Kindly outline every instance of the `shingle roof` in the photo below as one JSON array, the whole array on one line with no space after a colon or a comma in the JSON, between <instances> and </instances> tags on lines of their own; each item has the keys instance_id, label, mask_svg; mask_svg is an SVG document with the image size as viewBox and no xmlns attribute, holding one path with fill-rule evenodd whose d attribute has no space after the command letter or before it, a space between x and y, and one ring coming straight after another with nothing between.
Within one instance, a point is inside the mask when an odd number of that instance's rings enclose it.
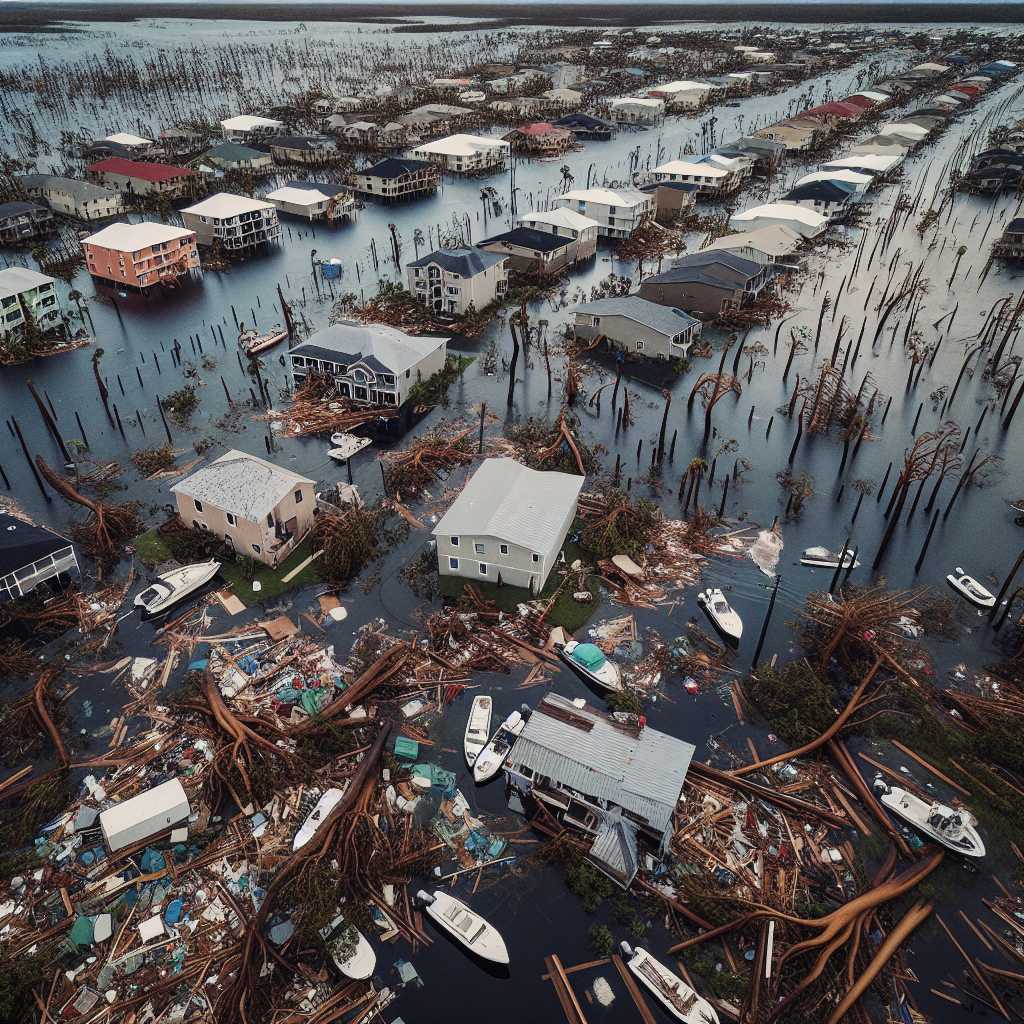
<instances>
[{"instance_id":1,"label":"shingle roof","mask_svg":"<svg viewBox=\"0 0 1024 1024\"><path fill-rule=\"evenodd\" d=\"M543 252L551 252L573 244L574 239L526 227L518 227L478 242L479 247L492 242L503 242Z\"/></svg>"},{"instance_id":2,"label":"shingle roof","mask_svg":"<svg viewBox=\"0 0 1024 1024\"><path fill-rule=\"evenodd\" d=\"M356 172L357 174L388 179L392 179L434 166L431 162L416 159L391 157L384 159L373 165Z\"/></svg>"},{"instance_id":3,"label":"shingle roof","mask_svg":"<svg viewBox=\"0 0 1024 1024\"><path fill-rule=\"evenodd\" d=\"M4 510L0 510L0 576L13 572L68 546L71 542L48 530L17 518Z\"/></svg>"},{"instance_id":4,"label":"shingle roof","mask_svg":"<svg viewBox=\"0 0 1024 1024\"><path fill-rule=\"evenodd\" d=\"M706 272L714 273L713 268L717 265L727 268L737 274L749 277L755 277L764 270L761 264L729 252L709 252L705 250L685 255L674 261L672 269L702 267Z\"/></svg>"},{"instance_id":5,"label":"shingle roof","mask_svg":"<svg viewBox=\"0 0 1024 1024\"><path fill-rule=\"evenodd\" d=\"M130 160L120 157L112 157L87 166L86 171L91 172L107 172L153 182L167 180L184 176L192 176L195 172L186 168L170 165L141 161Z\"/></svg>"},{"instance_id":6,"label":"shingle roof","mask_svg":"<svg viewBox=\"0 0 1024 1024\"><path fill-rule=\"evenodd\" d=\"M324 358L336 362L350 364L361 361L378 370L398 374L416 365L427 355L446 343L447 338L419 337L411 336L391 326L375 324L367 325L344 321L316 331L303 343L293 348L290 354Z\"/></svg>"},{"instance_id":7,"label":"shingle roof","mask_svg":"<svg viewBox=\"0 0 1024 1024\"><path fill-rule=\"evenodd\" d=\"M629 295L598 300L577 306L574 312L592 315L619 315L635 321L651 328L668 337L673 337L700 322L682 310L656 303L637 295ZM645 281L652 280L649 276Z\"/></svg>"},{"instance_id":8,"label":"shingle roof","mask_svg":"<svg viewBox=\"0 0 1024 1024\"><path fill-rule=\"evenodd\" d=\"M561 539L561 531L568 515L574 508L584 481L584 477L558 472L543 472L530 469L509 458L490 458L483 461L452 505L433 530L435 536L488 536L519 545L533 551L550 555Z\"/></svg>"},{"instance_id":9,"label":"shingle roof","mask_svg":"<svg viewBox=\"0 0 1024 1024\"><path fill-rule=\"evenodd\" d=\"M60 176L40 174L19 175L16 180L24 189L41 188L50 188L62 191L80 201L110 198L116 197L117 193L110 189L88 182Z\"/></svg>"},{"instance_id":10,"label":"shingle roof","mask_svg":"<svg viewBox=\"0 0 1024 1024\"><path fill-rule=\"evenodd\" d=\"M266 151L230 142L224 142L209 149L205 155L210 158L215 158L227 161L242 161L255 160L261 158L270 158Z\"/></svg>"},{"instance_id":11,"label":"shingle roof","mask_svg":"<svg viewBox=\"0 0 1024 1024\"><path fill-rule=\"evenodd\" d=\"M475 248L458 248L456 249L440 249L408 263L407 267L417 268L437 264L447 271L466 277L472 277L487 270L503 260L504 256Z\"/></svg>"}]
</instances>

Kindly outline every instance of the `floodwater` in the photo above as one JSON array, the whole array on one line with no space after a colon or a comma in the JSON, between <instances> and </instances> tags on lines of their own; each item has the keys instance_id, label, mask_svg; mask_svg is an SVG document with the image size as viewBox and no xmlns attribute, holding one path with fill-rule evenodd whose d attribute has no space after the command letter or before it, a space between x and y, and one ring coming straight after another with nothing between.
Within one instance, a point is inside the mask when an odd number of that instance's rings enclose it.
<instances>
[{"instance_id":1,"label":"floodwater","mask_svg":"<svg viewBox=\"0 0 1024 1024\"><path fill-rule=\"evenodd\" d=\"M781 381L788 326L815 329L821 299L851 273L860 228L832 232L849 243L813 253L807 273L788 297L793 309L775 357L775 325L750 331L745 344L767 349L740 362L744 393L717 406L712 451L734 438L739 452L720 458L716 483L701 492L708 507L720 504L722 481L738 456L750 464L730 486L725 513L739 524L768 526L786 507L776 474L785 468L796 427L784 413L796 375L806 378L830 354L841 320L848 318L843 347L856 340L874 275L873 306L881 295L891 262L913 266L923 258L930 286L919 322L926 343L940 336L932 324L958 309L936 359L909 393L901 327L869 346L878 316L872 307L855 378L867 371L890 408L884 425L837 481L840 442L833 436L804 436L793 469L813 475L816 492L797 521L782 521L781 586L763 657L797 655L791 626L807 593L828 588L829 572L799 567L799 551L815 544L838 548L849 534L864 564L851 579L865 583L883 529L885 503L867 497L853 526L854 478L881 482L890 461L899 465L922 401L917 433L938 426L940 405L928 395L954 381L991 304L1020 289L1020 271L997 263L981 282L986 252L1017 202L956 196L935 249L925 252L911 215L873 266L865 259L824 321L820 349L796 355L787 386ZM326 323L331 298L318 299L310 255L342 257L345 275L334 291L372 295L378 278L368 247L388 253L388 223L397 224L405 260L413 256L412 234L467 222L474 241L510 226L509 177L446 182L436 197L391 209L368 205L352 224L326 229L288 221L281 248L163 297L100 299L85 273L77 278L104 353L102 366L125 428L126 440L107 421L92 379L89 349L0 371L0 411L18 419L31 452L58 466L62 460L24 386L27 377L51 399L65 437L80 437L74 414L80 415L93 460L121 462L125 498L139 499L150 522L161 519L168 485L138 482L130 452L165 440L155 402L184 383L168 354L176 338L203 381L201 406L188 429L172 424L175 446L187 450L202 437L265 456L266 424L248 407L230 430L216 424L228 409L220 381L241 401L252 386L233 351L234 317L266 327L278 320L277 285L313 328ZM608 914L588 915L551 869L535 867L519 877L483 881L473 901L505 934L513 961L509 979L480 970L442 938L413 958L425 988L405 990L389 1015L419 1022L485 1013L496 1022L559 1018L553 992L541 978L543 956L556 951L566 965L590 959L586 930ZM976 437L975 425L994 391L974 362L945 417L972 429L964 453L980 448L1001 458L980 485L964 490L948 519L940 518L920 575L913 570L929 521L922 511L900 528L879 571L893 588L942 583L944 575L958 565L983 580L1001 580L1024 540L1005 501L1019 497L1022 483L1014 448L1024 417L1003 432L997 409L990 409ZM704 424L700 403L688 416L686 399L699 373L717 370L717 354L672 383L668 437L677 432L674 461L666 461L655 486L646 481L663 407L660 385L627 380L635 424L617 437L609 400L591 410L583 396L576 408L586 442L606 446L605 469L620 455L634 495L651 496L676 515L679 478L699 449ZM567 163L576 181L627 181L631 164L644 169L701 143L701 118L673 117L657 129L624 133L555 162L520 162L515 170L519 213L551 203ZM506 422L557 415L560 405L560 358L551 399L543 359L535 349L518 366L513 405L506 409L507 371L488 376L477 359L451 388L448 407L435 409L413 429L423 433L445 419L474 418L482 400L496 418L492 434ZM990 94L907 162L902 182L873 194L867 224L888 217L898 194L923 195L922 211L957 153L982 146L986 117L1009 123L1024 113L1013 83ZM728 675L720 687L691 698L674 678L647 714L651 725L695 743L698 759L714 761L723 746L740 751L751 734L764 754L778 752L763 730L738 726L726 691ZM350 617L327 632L342 657L359 625L383 617L395 630L413 629L431 607L411 593L397 572L428 540L416 532L387 553L344 596ZM109 26L45 39L47 61L79 57L93 45L139 50L211 41L239 30L269 42L300 31L296 26L199 22ZM715 111L719 142L776 119L802 99L816 102L918 61L915 51L893 48L841 72L820 76L777 95L751 97ZM734 668L746 671L769 597L770 580L748 559L709 563L704 581L725 588L748 628ZM944 1022L980 1018L934 998L927 990L957 968L933 925L916 935L908 961L923 981L912 989L922 1008ZM486 814L507 814L500 782L476 790L461 760L464 696L437 726L438 761L455 771L472 808ZM530 320L547 319L549 339L559 336L575 301L610 273L638 274L603 248L593 262L570 275L561 298L533 305ZM982 617L961 603L959 643L928 643L939 677L961 660L976 668L999 656L993 633ZM58 498L45 503L8 428L0 461L11 482L11 496L39 519L62 527L78 515ZM75 698L75 727L99 734L124 700L103 675L83 678ZM327 459L324 439L278 440L274 460L327 484L346 473ZM669 640L685 632L689 617L701 618L692 589L672 610L636 611L637 623ZM961 907L970 912L992 888L987 874L971 875L949 862L943 869ZM480 679L495 695L495 720L540 693L517 688L522 672ZM92 110L82 127L106 132L147 122L142 102L138 111ZM144 653L153 627L130 618L120 625L115 652ZM380 496L380 473L371 449L356 461L354 478L368 502ZM634 1020L636 1014L618 980L604 972L619 996L611 1008L585 1007L592 1021ZM494 339L504 361L512 355L508 327L497 322L481 339L452 346L479 357ZM271 395L283 405L287 374L276 350L263 361ZM0 48L4 68L35 60L38 39ZM486 184L499 191L503 211L485 220L479 191ZM296 615L313 604L313 592L296 592L274 603ZM316 25L317 36L351 44L357 27ZM588 363L584 383L587 395L610 378L605 366ZM808 169L790 164L769 187L774 196ZM559 674L558 692L594 698L574 676ZM381 950L383 981L395 983L389 966L408 949ZM657 953L668 941L657 921L647 944ZM394 47L423 45L423 36L390 36ZM948 282L958 245L968 246L952 286ZM363 26L357 32L378 44L388 30ZM5 263L30 263L26 253L0 252ZM405 275L381 261L379 276L395 280ZM469 55L474 34L452 44ZM621 613L607 601L595 618ZM1005 865L1003 849L994 850L991 865ZM59 653L74 646L71 637L54 645ZM59 167L56 150L39 164ZM725 336L709 330L717 352ZM81 711L84 699L95 705L89 718ZM215 606L215 624L228 622Z\"/></svg>"}]
</instances>

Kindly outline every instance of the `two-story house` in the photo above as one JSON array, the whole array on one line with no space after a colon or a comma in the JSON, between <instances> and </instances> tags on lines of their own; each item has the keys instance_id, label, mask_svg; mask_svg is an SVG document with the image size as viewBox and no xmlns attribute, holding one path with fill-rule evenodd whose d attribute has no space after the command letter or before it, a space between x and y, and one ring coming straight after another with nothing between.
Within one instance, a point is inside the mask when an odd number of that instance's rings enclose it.
<instances>
[{"instance_id":1,"label":"two-story house","mask_svg":"<svg viewBox=\"0 0 1024 1024\"><path fill-rule=\"evenodd\" d=\"M86 171L89 178L95 183L126 195L160 196L172 199L186 195L195 177L195 172L187 168L165 164L125 159L121 157L114 157L88 165Z\"/></svg>"},{"instance_id":2,"label":"two-story house","mask_svg":"<svg viewBox=\"0 0 1024 1024\"><path fill-rule=\"evenodd\" d=\"M411 157L436 163L448 172L456 174L479 174L498 170L506 164L510 150L510 143L502 139L461 133L423 144L411 150Z\"/></svg>"},{"instance_id":3,"label":"two-story house","mask_svg":"<svg viewBox=\"0 0 1024 1024\"><path fill-rule=\"evenodd\" d=\"M335 161L338 156L336 139L319 135L312 136L276 135L268 140L270 151L275 161L282 163L295 163L309 165L322 165Z\"/></svg>"},{"instance_id":4,"label":"two-story house","mask_svg":"<svg viewBox=\"0 0 1024 1024\"><path fill-rule=\"evenodd\" d=\"M656 210L656 200L654 196L633 190L617 190L597 187L588 189L572 190L556 198L554 202L555 207L567 208L583 215L598 223L600 236L612 238L629 238L645 223L654 217Z\"/></svg>"},{"instance_id":5,"label":"two-story house","mask_svg":"<svg viewBox=\"0 0 1024 1024\"><path fill-rule=\"evenodd\" d=\"M45 331L56 327L61 321L61 306L56 292L54 279L29 268L9 267L0 271L0 340L9 335L17 335L22 331L27 320L26 314L32 318L39 328Z\"/></svg>"},{"instance_id":6,"label":"two-story house","mask_svg":"<svg viewBox=\"0 0 1024 1024\"><path fill-rule=\"evenodd\" d=\"M610 348L632 353L648 358L673 360L685 358L695 339L702 333L702 323L682 310L649 300L638 295L628 295L605 298L580 305L574 311L574 338L587 343L602 337Z\"/></svg>"},{"instance_id":7,"label":"two-story house","mask_svg":"<svg viewBox=\"0 0 1024 1024\"><path fill-rule=\"evenodd\" d=\"M555 234L572 242L567 254L572 263L593 257L596 253L600 226L597 221L566 207L557 207L547 211L531 211L518 219L518 226Z\"/></svg>"},{"instance_id":8,"label":"two-story house","mask_svg":"<svg viewBox=\"0 0 1024 1024\"><path fill-rule=\"evenodd\" d=\"M852 206L853 188L840 182L820 180L799 185L781 196L780 202L797 204L822 215L831 223L841 220L847 216Z\"/></svg>"},{"instance_id":9,"label":"two-story house","mask_svg":"<svg viewBox=\"0 0 1024 1024\"><path fill-rule=\"evenodd\" d=\"M667 271L644 278L639 287L639 294L650 301L687 311L704 319L712 319L722 312L739 307L756 298L770 283L773 272L769 266L728 252L715 250L694 253L681 258Z\"/></svg>"},{"instance_id":10,"label":"two-story house","mask_svg":"<svg viewBox=\"0 0 1024 1024\"><path fill-rule=\"evenodd\" d=\"M741 182L741 178L734 170L714 164L681 159L667 162L655 168L652 173L656 181L663 181L694 185L700 198L716 199L737 189Z\"/></svg>"},{"instance_id":11,"label":"two-story house","mask_svg":"<svg viewBox=\"0 0 1024 1024\"><path fill-rule=\"evenodd\" d=\"M507 257L498 253L468 247L452 249L440 249L407 264L408 289L419 303L435 311L458 316L465 315L471 308L479 311L506 294L508 282Z\"/></svg>"},{"instance_id":12,"label":"two-story house","mask_svg":"<svg viewBox=\"0 0 1024 1024\"><path fill-rule=\"evenodd\" d=\"M277 243L282 235L275 205L271 202L225 193L219 193L181 211L182 220L186 228L194 232L199 245L205 247L217 246L229 253L238 253Z\"/></svg>"},{"instance_id":13,"label":"two-story house","mask_svg":"<svg viewBox=\"0 0 1024 1024\"><path fill-rule=\"evenodd\" d=\"M85 221L99 220L117 215L123 208L122 198L118 192L89 182L58 176L39 174L19 175L16 180L28 195L46 202L53 211Z\"/></svg>"},{"instance_id":14,"label":"two-story house","mask_svg":"<svg viewBox=\"0 0 1024 1024\"><path fill-rule=\"evenodd\" d=\"M54 230L54 220L52 211L47 207L34 203L19 201L12 201L0 204L0 242L8 244L29 241L51 235Z\"/></svg>"},{"instance_id":15,"label":"two-story house","mask_svg":"<svg viewBox=\"0 0 1024 1024\"><path fill-rule=\"evenodd\" d=\"M440 173L438 166L430 161L395 157L382 160L353 174L349 181L355 192L389 201L410 199L433 194L439 187Z\"/></svg>"},{"instance_id":16,"label":"two-story house","mask_svg":"<svg viewBox=\"0 0 1024 1024\"><path fill-rule=\"evenodd\" d=\"M279 120L255 115L239 115L221 120L222 135L226 141L247 144L257 143L279 133L284 126L283 122Z\"/></svg>"},{"instance_id":17,"label":"two-story house","mask_svg":"<svg viewBox=\"0 0 1024 1024\"><path fill-rule=\"evenodd\" d=\"M121 223L112 224L80 241L86 260L86 267L95 282L135 291L144 292L157 284L173 284L186 275L196 275L201 268L195 232L149 221L135 224Z\"/></svg>"}]
</instances>

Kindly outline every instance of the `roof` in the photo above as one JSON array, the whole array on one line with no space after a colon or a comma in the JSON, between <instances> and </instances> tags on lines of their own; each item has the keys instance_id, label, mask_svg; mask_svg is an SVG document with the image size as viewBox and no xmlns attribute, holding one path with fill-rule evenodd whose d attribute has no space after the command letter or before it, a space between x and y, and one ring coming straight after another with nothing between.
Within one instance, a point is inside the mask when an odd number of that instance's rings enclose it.
<instances>
[{"instance_id":1,"label":"roof","mask_svg":"<svg viewBox=\"0 0 1024 1024\"><path fill-rule=\"evenodd\" d=\"M0 270L0 298L6 298L48 284L54 284L54 278L47 276L29 268L13 266Z\"/></svg>"},{"instance_id":2,"label":"roof","mask_svg":"<svg viewBox=\"0 0 1024 1024\"><path fill-rule=\"evenodd\" d=\"M112 157L86 166L87 172L118 174L152 182L168 180L184 176L192 176L195 172L190 169L166 164L130 160L122 157Z\"/></svg>"},{"instance_id":3,"label":"roof","mask_svg":"<svg viewBox=\"0 0 1024 1024\"><path fill-rule=\"evenodd\" d=\"M794 183L796 187L816 182L831 182L838 183L842 186L848 186L858 190L866 189L874 179L871 175L851 170L834 170L808 173L800 178Z\"/></svg>"},{"instance_id":4,"label":"roof","mask_svg":"<svg viewBox=\"0 0 1024 1024\"><path fill-rule=\"evenodd\" d=\"M330 199L336 192L326 194L317 188L302 188L290 186L284 186L267 194L265 198L273 203L280 202L301 206L313 206Z\"/></svg>"},{"instance_id":5,"label":"roof","mask_svg":"<svg viewBox=\"0 0 1024 1024\"><path fill-rule=\"evenodd\" d=\"M1004 230L1005 232L1018 233L1024 232L1024 217L1019 217L1013 219L1009 222Z\"/></svg>"},{"instance_id":6,"label":"roof","mask_svg":"<svg viewBox=\"0 0 1024 1024\"><path fill-rule=\"evenodd\" d=\"M573 239L553 233L526 227L517 227L501 234L490 237L478 243L479 247L494 242L503 242L524 248L545 252L552 252L573 244Z\"/></svg>"},{"instance_id":7,"label":"roof","mask_svg":"<svg viewBox=\"0 0 1024 1024\"><path fill-rule=\"evenodd\" d=\"M714 276L713 267L721 266L739 275L744 275L750 278L756 277L763 272L763 266L756 261L742 257L730 252L716 252L700 251L684 255L675 260L671 269L661 276L665 276L683 269L691 269L700 268Z\"/></svg>"},{"instance_id":8,"label":"roof","mask_svg":"<svg viewBox=\"0 0 1024 1024\"><path fill-rule=\"evenodd\" d=\"M221 126L228 131L250 131L257 128L277 128L282 126L283 122L273 119L252 115L239 115L220 121Z\"/></svg>"},{"instance_id":9,"label":"roof","mask_svg":"<svg viewBox=\"0 0 1024 1024\"><path fill-rule=\"evenodd\" d=\"M566 520L574 508L585 477L565 473L530 469L509 458L490 458L484 460L434 529L432 534L440 536L488 536L519 545L529 550L549 554L560 544Z\"/></svg>"},{"instance_id":10,"label":"roof","mask_svg":"<svg viewBox=\"0 0 1024 1024\"><path fill-rule=\"evenodd\" d=\"M814 200L828 202L847 202L850 198L850 191L833 182L819 180L805 183L794 188L788 192L782 197L783 201Z\"/></svg>"},{"instance_id":11,"label":"roof","mask_svg":"<svg viewBox=\"0 0 1024 1024\"><path fill-rule=\"evenodd\" d=\"M416 159L395 157L386 158L371 166L355 172L360 175L365 175L387 179L392 179L421 170L434 167L430 162Z\"/></svg>"},{"instance_id":12,"label":"roof","mask_svg":"<svg viewBox=\"0 0 1024 1024\"><path fill-rule=\"evenodd\" d=\"M44 528L36 526L13 516L6 511L0 510L0 576L13 572L68 546L71 542Z\"/></svg>"},{"instance_id":13,"label":"roof","mask_svg":"<svg viewBox=\"0 0 1024 1024\"><path fill-rule=\"evenodd\" d=\"M10 201L12 202L0 203L0 217L9 217L36 211L48 211L48 207L36 203L23 201Z\"/></svg>"},{"instance_id":14,"label":"roof","mask_svg":"<svg viewBox=\"0 0 1024 1024\"><path fill-rule=\"evenodd\" d=\"M581 112L566 114L552 123L557 125L570 128L577 127L585 129L603 129L611 131L615 131L615 125L609 121L593 115Z\"/></svg>"},{"instance_id":15,"label":"roof","mask_svg":"<svg viewBox=\"0 0 1024 1024\"><path fill-rule=\"evenodd\" d=\"M492 138L462 133L450 136L417 146L415 152L434 153L453 156L467 156L472 155L482 150L493 149L507 150L510 144L499 138Z\"/></svg>"},{"instance_id":16,"label":"roof","mask_svg":"<svg viewBox=\"0 0 1024 1024\"><path fill-rule=\"evenodd\" d=\"M800 206L776 202L751 208L733 215L732 220L743 222L753 220L759 217L776 217L796 221L810 227L820 227L825 223L825 219L822 215Z\"/></svg>"},{"instance_id":17,"label":"roof","mask_svg":"<svg viewBox=\"0 0 1024 1024\"><path fill-rule=\"evenodd\" d=\"M768 225L754 230L719 237L700 251L727 251L747 247L775 256L783 256L791 254L802 244L802 237L783 225Z\"/></svg>"},{"instance_id":18,"label":"roof","mask_svg":"<svg viewBox=\"0 0 1024 1024\"><path fill-rule=\"evenodd\" d=\"M515 131L522 135L533 136L542 136L548 134L555 133L560 135L571 134L570 130L562 126L556 126L549 122L534 122L519 126Z\"/></svg>"},{"instance_id":19,"label":"roof","mask_svg":"<svg viewBox=\"0 0 1024 1024\"><path fill-rule=\"evenodd\" d=\"M309 479L268 461L238 450L231 450L171 487L171 493L180 493L250 521L258 521L271 512L281 500L299 485L315 483Z\"/></svg>"},{"instance_id":20,"label":"roof","mask_svg":"<svg viewBox=\"0 0 1024 1024\"><path fill-rule=\"evenodd\" d=\"M262 158L269 160L271 156L266 151L231 142L224 142L209 149L206 154L209 157L229 161L241 161L254 160Z\"/></svg>"},{"instance_id":21,"label":"roof","mask_svg":"<svg viewBox=\"0 0 1024 1024\"><path fill-rule=\"evenodd\" d=\"M349 364L361 361L375 371L398 374L416 365L426 356L447 342L447 338L421 337L411 336L394 327L376 324L360 324L353 321L342 321L313 332L306 341L292 349L290 354L304 355Z\"/></svg>"},{"instance_id":22,"label":"roof","mask_svg":"<svg viewBox=\"0 0 1024 1024\"><path fill-rule=\"evenodd\" d=\"M250 212L274 209L273 204L262 200L226 193L218 193L184 209L180 212L220 219L235 217Z\"/></svg>"},{"instance_id":23,"label":"roof","mask_svg":"<svg viewBox=\"0 0 1024 1024\"><path fill-rule=\"evenodd\" d=\"M591 315L618 315L642 324L655 330L667 337L673 337L700 322L683 310L653 302L638 295L628 295L597 300L577 306L573 312ZM653 278L647 277L645 283Z\"/></svg>"},{"instance_id":24,"label":"roof","mask_svg":"<svg viewBox=\"0 0 1024 1024\"><path fill-rule=\"evenodd\" d=\"M80 201L114 198L118 195L115 191L92 183L76 179L53 175L37 174L19 175L16 180L24 189L43 188L49 188L64 192Z\"/></svg>"},{"instance_id":25,"label":"roof","mask_svg":"<svg viewBox=\"0 0 1024 1024\"><path fill-rule=\"evenodd\" d=\"M447 271L466 277L472 277L484 272L504 260L502 255L474 248L464 247L462 248L442 248L406 264L407 267L417 268L437 264Z\"/></svg>"},{"instance_id":26,"label":"roof","mask_svg":"<svg viewBox=\"0 0 1024 1024\"><path fill-rule=\"evenodd\" d=\"M272 137L267 140L268 146L312 151L336 148L336 143L334 139L319 135L298 136L281 134Z\"/></svg>"},{"instance_id":27,"label":"roof","mask_svg":"<svg viewBox=\"0 0 1024 1024\"><path fill-rule=\"evenodd\" d=\"M128 252L135 252L149 246L178 239L194 237L194 232L187 229L174 227L153 222L127 223L118 221L81 240L83 244L90 244L110 249Z\"/></svg>"},{"instance_id":28,"label":"roof","mask_svg":"<svg viewBox=\"0 0 1024 1024\"><path fill-rule=\"evenodd\" d=\"M654 168L654 173L689 175L699 175L718 178L727 177L730 171L710 163L703 163L681 160L673 160Z\"/></svg>"},{"instance_id":29,"label":"roof","mask_svg":"<svg viewBox=\"0 0 1024 1024\"><path fill-rule=\"evenodd\" d=\"M590 797L603 799L648 821L654 829L664 832L669 828L696 747L691 744L651 728L634 729L587 705L580 706L556 693L546 694L527 721L508 758L514 765L528 767L537 775L542 775Z\"/></svg>"},{"instance_id":30,"label":"roof","mask_svg":"<svg viewBox=\"0 0 1024 1024\"><path fill-rule=\"evenodd\" d=\"M104 137L101 141L113 142L125 146L140 146L151 145L153 140L128 133L122 132L118 132Z\"/></svg>"},{"instance_id":31,"label":"roof","mask_svg":"<svg viewBox=\"0 0 1024 1024\"><path fill-rule=\"evenodd\" d=\"M567 201L578 201L613 206L620 206L631 207L651 202L650 197L641 192L632 190L614 190L607 188L589 188L569 191L558 197L558 202Z\"/></svg>"},{"instance_id":32,"label":"roof","mask_svg":"<svg viewBox=\"0 0 1024 1024\"><path fill-rule=\"evenodd\" d=\"M866 153L846 158L836 159L822 164L822 168L862 169L868 172L883 173L900 163L902 156L895 155Z\"/></svg>"},{"instance_id":33,"label":"roof","mask_svg":"<svg viewBox=\"0 0 1024 1024\"><path fill-rule=\"evenodd\" d=\"M563 227L581 231L591 228L599 228L601 224L591 218L565 207L556 207L547 211L533 211L523 215L519 219L520 223L527 221L559 227Z\"/></svg>"}]
</instances>

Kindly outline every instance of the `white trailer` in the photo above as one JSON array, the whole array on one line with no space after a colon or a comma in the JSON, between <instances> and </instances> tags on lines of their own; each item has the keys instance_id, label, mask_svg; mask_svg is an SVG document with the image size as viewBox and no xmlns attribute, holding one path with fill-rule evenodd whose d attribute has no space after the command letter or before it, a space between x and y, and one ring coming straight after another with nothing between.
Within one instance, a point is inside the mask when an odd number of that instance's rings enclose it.
<instances>
[{"instance_id":1,"label":"white trailer","mask_svg":"<svg viewBox=\"0 0 1024 1024\"><path fill-rule=\"evenodd\" d=\"M103 811L99 814L99 821L107 847L112 853L147 839L187 819L191 812L187 796L179 780L173 779Z\"/></svg>"}]
</instances>

